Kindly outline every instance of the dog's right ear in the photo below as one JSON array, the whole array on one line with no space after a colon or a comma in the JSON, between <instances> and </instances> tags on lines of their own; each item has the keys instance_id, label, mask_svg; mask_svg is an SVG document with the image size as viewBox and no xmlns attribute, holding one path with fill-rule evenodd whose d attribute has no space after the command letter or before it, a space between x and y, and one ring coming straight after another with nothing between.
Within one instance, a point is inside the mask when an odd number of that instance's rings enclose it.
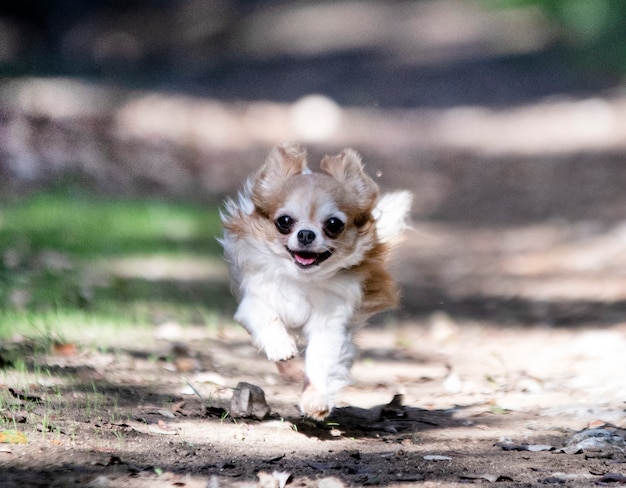
<instances>
[{"instance_id":1,"label":"dog's right ear","mask_svg":"<svg viewBox=\"0 0 626 488\"><path fill-rule=\"evenodd\" d=\"M267 158L264 164L255 175L253 179L251 198L256 208L262 210L268 207L275 199L279 188L281 188L285 180L295 175L302 174L305 170L307 165L306 156L306 151L296 144L292 143L288 143L274 147Z\"/></svg>"}]
</instances>

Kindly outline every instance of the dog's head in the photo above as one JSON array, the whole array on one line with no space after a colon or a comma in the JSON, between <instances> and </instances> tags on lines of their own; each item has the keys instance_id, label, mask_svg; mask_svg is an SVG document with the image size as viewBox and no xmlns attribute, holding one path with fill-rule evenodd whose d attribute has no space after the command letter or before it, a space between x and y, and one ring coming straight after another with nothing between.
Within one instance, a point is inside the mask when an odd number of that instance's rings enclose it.
<instances>
[{"instance_id":1,"label":"dog's head","mask_svg":"<svg viewBox=\"0 0 626 488\"><path fill-rule=\"evenodd\" d=\"M256 214L265 222L257 228L277 258L291 261L296 268L307 273L331 273L339 269L358 265L367 251L375 244L375 228L372 212L379 195L378 185L364 172L360 158L354 150L347 149L337 156L325 156L321 162L322 172L314 173L308 170L304 151L293 145L276 147L251 182L251 198Z\"/></svg>"}]
</instances>

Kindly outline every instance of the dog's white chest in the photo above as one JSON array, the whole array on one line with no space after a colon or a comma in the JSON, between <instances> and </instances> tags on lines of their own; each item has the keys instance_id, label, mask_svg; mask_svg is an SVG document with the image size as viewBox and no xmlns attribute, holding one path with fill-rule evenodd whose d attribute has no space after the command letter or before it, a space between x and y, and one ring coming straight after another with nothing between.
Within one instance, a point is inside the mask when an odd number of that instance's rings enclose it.
<instances>
[{"instance_id":1,"label":"dog's white chest","mask_svg":"<svg viewBox=\"0 0 626 488\"><path fill-rule=\"evenodd\" d=\"M354 280L345 280L336 278L320 282L303 282L287 280L282 280L276 284L274 308L287 326L291 328L308 327L315 327L321 318L335 317L340 322L350 322L353 314L361 302L362 294L360 283Z\"/></svg>"}]
</instances>

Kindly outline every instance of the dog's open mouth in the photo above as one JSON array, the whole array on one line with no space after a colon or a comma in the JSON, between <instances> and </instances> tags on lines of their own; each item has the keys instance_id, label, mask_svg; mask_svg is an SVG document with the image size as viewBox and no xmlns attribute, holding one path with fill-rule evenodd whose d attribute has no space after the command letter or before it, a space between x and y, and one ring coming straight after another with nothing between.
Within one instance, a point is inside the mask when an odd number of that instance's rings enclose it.
<instances>
[{"instance_id":1,"label":"dog's open mouth","mask_svg":"<svg viewBox=\"0 0 626 488\"><path fill-rule=\"evenodd\" d=\"M314 266L318 265L329 258L332 254L332 251L327 251L320 253L313 252L307 251L295 251L288 249L288 251L293 258L295 263L300 267L305 269Z\"/></svg>"}]
</instances>

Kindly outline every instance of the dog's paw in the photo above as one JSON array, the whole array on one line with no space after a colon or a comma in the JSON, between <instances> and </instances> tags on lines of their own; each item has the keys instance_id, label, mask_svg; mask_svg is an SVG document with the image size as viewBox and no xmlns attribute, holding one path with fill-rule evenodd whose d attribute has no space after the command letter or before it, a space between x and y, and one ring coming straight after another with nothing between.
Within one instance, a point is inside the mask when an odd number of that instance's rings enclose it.
<instances>
[{"instance_id":1,"label":"dog's paw","mask_svg":"<svg viewBox=\"0 0 626 488\"><path fill-rule=\"evenodd\" d=\"M268 359L272 361L282 361L290 359L297 355L297 346L294 340L287 333L281 334L277 333L276 335L263 343L263 349L264 349Z\"/></svg>"},{"instance_id":2,"label":"dog's paw","mask_svg":"<svg viewBox=\"0 0 626 488\"><path fill-rule=\"evenodd\" d=\"M301 397L300 408L303 414L316 420L320 421L326 418L330 413L332 409L328 396L320 393L309 383L305 388Z\"/></svg>"}]
</instances>

